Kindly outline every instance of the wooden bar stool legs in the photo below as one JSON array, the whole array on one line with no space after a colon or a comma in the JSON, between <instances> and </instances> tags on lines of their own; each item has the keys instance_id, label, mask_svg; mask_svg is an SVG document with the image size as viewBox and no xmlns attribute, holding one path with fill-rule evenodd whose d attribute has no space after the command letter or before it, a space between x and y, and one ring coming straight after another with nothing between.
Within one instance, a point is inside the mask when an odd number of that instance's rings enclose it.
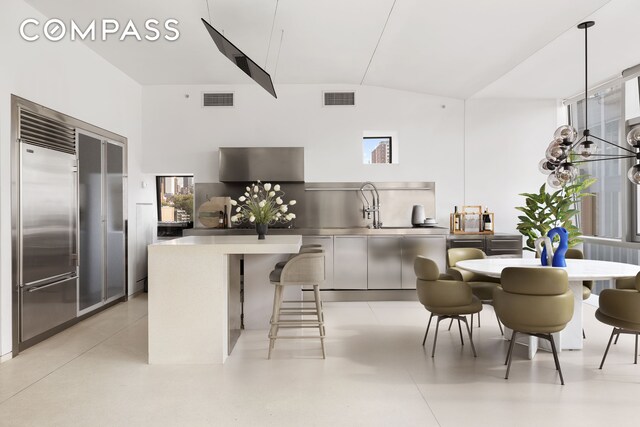
<instances>
[{"instance_id":1,"label":"wooden bar stool legs","mask_svg":"<svg viewBox=\"0 0 640 427\"><path fill-rule=\"evenodd\" d=\"M324 342L325 334L324 319L319 288L325 280L325 255L321 249L310 248L289 259L280 269L277 264L269 276L271 283L275 286L273 312L270 322L268 359L270 359L277 339L320 339L323 359L326 358ZM313 301L296 300L292 301L283 300L284 286L294 286L298 288L308 286L313 288ZM280 335L281 330L287 328L303 329L310 328L318 330L318 335Z\"/></svg>"},{"instance_id":2,"label":"wooden bar stool legs","mask_svg":"<svg viewBox=\"0 0 640 427\"><path fill-rule=\"evenodd\" d=\"M319 285L313 285L313 293L314 297L313 301L289 301L283 300L283 285L275 285L273 312L270 322L268 359L270 359L277 339L319 339L321 344L322 356L324 360L326 356L324 342L325 334L324 317L322 309L322 303L319 290ZM300 336L286 335L279 335L280 329L295 329L318 328L319 335ZM313 304L313 306L305 306L305 304ZM296 316L292 320L291 316Z\"/></svg>"}]
</instances>

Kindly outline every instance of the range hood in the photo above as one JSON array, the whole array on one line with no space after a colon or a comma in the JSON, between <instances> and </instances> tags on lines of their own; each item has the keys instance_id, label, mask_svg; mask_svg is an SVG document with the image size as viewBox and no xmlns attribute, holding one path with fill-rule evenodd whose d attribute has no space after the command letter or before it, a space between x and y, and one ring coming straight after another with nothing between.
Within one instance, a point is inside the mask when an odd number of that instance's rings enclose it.
<instances>
[{"instance_id":1,"label":"range hood","mask_svg":"<svg viewBox=\"0 0 640 427\"><path fill-rule=\"evenodd\" d=\"M259 180L277 182L304 182L304 147L220 147L219 152L219 182L247 182Z\"/></svg>"}]
</instances>

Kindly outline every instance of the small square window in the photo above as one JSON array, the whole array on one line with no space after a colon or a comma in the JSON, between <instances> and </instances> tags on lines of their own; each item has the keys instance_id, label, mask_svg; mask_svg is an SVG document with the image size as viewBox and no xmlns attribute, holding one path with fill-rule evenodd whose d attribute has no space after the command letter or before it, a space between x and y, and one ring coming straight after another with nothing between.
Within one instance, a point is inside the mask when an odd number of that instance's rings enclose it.
<instances>
[{"instance_id":1,"label":"small square window","mask_svg":"<svg viewBox=\"0 0 640 427\"><path fill-rule=\"evenodd\" d=\"M393 163L393 142L391 136L381 136L377 137L373 136L363 137L362 148L363 146L363 164L389 164Z\"/></svg>"}]
</instances>

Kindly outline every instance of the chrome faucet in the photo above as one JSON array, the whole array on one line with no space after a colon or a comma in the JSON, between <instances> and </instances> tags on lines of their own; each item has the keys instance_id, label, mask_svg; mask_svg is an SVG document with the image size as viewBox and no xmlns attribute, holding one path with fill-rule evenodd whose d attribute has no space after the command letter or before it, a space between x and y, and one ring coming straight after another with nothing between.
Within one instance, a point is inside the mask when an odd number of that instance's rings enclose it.
<instances>
[{"instance_id":1,"label":"chrome faucet","mask_svg":"<svg viewBox=\"0 0 640 427\"><path fill-rule=\"evenodd\" d=\"M363 200L363 205L362 209L363 213L363 218L371 219L373 213L373 222L371 228L378 229L382 227L382 222L380 216L380 199L378 191L376 187L373 183L369 182L364 182L359 190ZM364 191L367 187L371 187L369 189L371 192L372 202L370 203L366 196Z\"/></svg>"}]
</instances>

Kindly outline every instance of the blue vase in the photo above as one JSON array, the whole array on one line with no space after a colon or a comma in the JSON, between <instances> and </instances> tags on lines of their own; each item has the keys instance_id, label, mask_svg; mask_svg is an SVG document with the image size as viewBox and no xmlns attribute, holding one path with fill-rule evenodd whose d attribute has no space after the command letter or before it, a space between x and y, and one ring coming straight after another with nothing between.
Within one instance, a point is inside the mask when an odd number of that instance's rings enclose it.
<instances>
[{"instance_id":1,"label":"blue vase","mask_svg":"<svg viewBox=\"0 0 640 427\"><path fill-rule=\"evenodd\" d=\"M566 262L565 255L568 249L569 233L565 228L561 227L556 227L549 231L547 235L552 242L556 235L560 237L560 242L558 246L553 255L552 264L553 267L566 267ZM546 245L542 252L541 256L543 265L546 265Z\"/></svg>"}]
</instances>

